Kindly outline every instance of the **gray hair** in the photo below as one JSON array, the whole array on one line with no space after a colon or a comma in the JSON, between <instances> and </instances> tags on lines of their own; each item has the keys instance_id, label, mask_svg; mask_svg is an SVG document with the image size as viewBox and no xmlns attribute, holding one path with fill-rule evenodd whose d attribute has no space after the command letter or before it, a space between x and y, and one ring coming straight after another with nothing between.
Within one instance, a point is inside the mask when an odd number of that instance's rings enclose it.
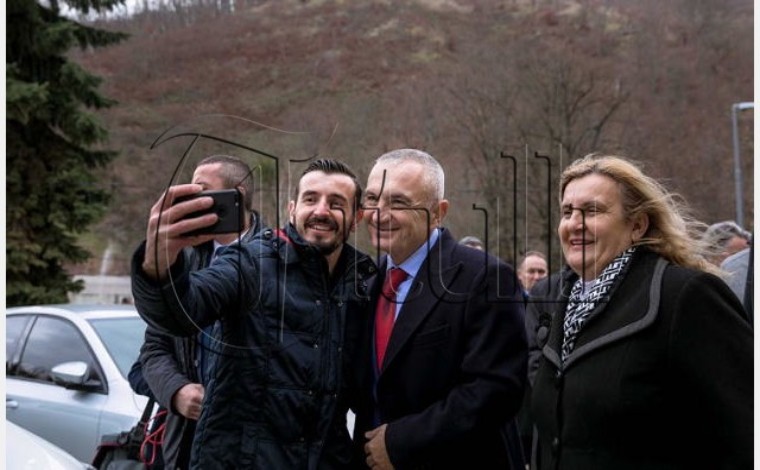
<instances>
[{"instance_id":1,"label":"gray hair","mask_svg":"<svg viewBox=\"0 0 760 470\"><path fill-rule=\"evenodd\" d=\"M459 242L459 243L467 246L484 248L484 244L483 244L482 240L477 237L473 236L464 236Z\"/></svg>"},{"instance_id":2,"label":"gray hair","mask_svg":"<svg viewBox=\"0 0 760 470\"><path fill-rule=\"evenodd\" d=\"M374 164L389 164L396 165L406 161L413 161L418 163L423 166L424 171L423 182L427 188L432 188L434 197L438 200L444 199L445 174L442 167L438 161L428 153L415 149L399 149L381 155Z\"/></svg>"},{"instance_id":3,"label":"gray hair","mask_svg":"<svg viewBox=\"0 0 760 470\"><path fill-rule=\"evenodd\" d=\"M710 225L704 233L703 238L708 244L718 249L723 249L732 238L736 236L749 241L751 240L751 233L741 228L738 224L733 221L724 221Z\"/></svg>"}]
</instances>

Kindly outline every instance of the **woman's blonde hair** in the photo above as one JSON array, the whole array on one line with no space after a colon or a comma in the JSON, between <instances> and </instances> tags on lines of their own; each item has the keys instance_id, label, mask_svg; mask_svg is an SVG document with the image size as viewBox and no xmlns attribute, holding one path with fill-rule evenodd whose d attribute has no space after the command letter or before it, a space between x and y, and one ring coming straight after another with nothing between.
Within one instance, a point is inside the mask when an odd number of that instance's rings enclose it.
<instances>
[{"instance_id":1,"label":"woman's blonde hair","mask_svg":"<svg viewBox=\"0 0 760 470\"><path fill-rule=\"evenodd\" d=\"M706 260L705 255L708 251L701 237L705 225L692 217L686 205L677 194L671 194L659 182L644 174L636 164L621 157L591 154L574 162L564 170L560 178L560 201L567 185L574 180L592 174L604 175L615 181L619 185L625 216L631 218L642 213L647 214L649 221L648 228L642 239L635 244L643 245L674 264L720 275L720 270Z\"/></svg>"}]
</instances>

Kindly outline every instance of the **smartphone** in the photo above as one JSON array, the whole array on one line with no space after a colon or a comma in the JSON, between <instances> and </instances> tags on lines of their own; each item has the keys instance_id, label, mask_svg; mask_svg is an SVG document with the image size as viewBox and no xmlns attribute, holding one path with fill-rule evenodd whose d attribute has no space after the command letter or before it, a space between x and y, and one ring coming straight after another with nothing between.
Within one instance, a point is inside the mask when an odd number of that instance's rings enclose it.
<instances>
[{"instance_id":1,"label":"smartphone","mask_svg":"<svg viewBox=\"0 0 760 470\"><path fill-rule=\"evenodd\" d=\"M218 221L213 225L185 233L184 236L192 236L204 234L217 234L236 233L242 231L243 211L242 197L240 191L236 189L228 189L226 190L212 190L202 191L193 195L181 197L175 200L174 204L196 198L201 197L213 197L214 203L210 208L188 214L183 219L195 218L210 213L216 213L218 217Z\"/></svg>"}]
</instances>

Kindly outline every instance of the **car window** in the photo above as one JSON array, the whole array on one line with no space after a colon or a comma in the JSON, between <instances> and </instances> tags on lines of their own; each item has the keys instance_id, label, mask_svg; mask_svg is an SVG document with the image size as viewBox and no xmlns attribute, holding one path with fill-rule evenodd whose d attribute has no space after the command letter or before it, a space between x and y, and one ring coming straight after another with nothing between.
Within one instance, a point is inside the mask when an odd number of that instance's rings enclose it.
<instances>
[{"instance_id":1,"label":"car window","mask_svg":"<svg viewBox=\"0 0 760 470\"><path fill-rule=\"evenodd\" d=\"M104 318L88 320L104 344L124 378L127 379L130 368L139 356L140 349L144 340L144 334L146 326L145 322L139 317L131 317L127 318Z\"/></svg>"},{"instance_id":2,"label":"car window","mask_svg":"<svg viewBox=\"0 0 760 470\"><path fill-rule=\"evenodd\" d=\"M44 381L52 382L51 369L58 364L71 361L82 361L88 364L90 371L89 380L103 381L99 372L99 367L88 346L85 339L75 326L69 321L52 317L40 315L33 326L23 351L17 373L18 375Z\"/></svg>"},{"instance_id":3,"label":"car window","mask_svg":"<svg viewBox=\"0 0 760 470\"><path fill-rule=\"evenodd\" d=\"M15 354L19 346L23 332L27 324L31 317L31 315L11 315L6 317L6 374L11 373L13 362L15 359Z\"/></svg>"}]
</instances>

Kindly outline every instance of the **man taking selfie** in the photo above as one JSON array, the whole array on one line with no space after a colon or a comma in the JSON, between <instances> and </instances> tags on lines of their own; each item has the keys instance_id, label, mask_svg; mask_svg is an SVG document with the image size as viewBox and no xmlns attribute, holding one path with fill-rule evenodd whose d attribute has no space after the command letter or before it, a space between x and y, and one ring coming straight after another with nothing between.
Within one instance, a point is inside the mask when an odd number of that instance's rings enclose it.
<instances>
[{"instance_id":1,"label":"man taking selfie","mask_svg":"<svg viewBox=\"0 0 760 470\"><path fill-rule=\"evenodd\" d=\"M210 240L214 234L185 236L189 233L213 225L218 217L213 213L190 218L185 216L210 208L213 200L201 196L172 205L176 198L196 194L203 188L194 184L172 186L151 210L146 241L134 255L132 281L136 306L150 326L168 334L191 335L218 320L221 324L222 349L206 392L190 460L192 468L303 468L338 469L351 467L351 441L346 426L347 399L351 394L348 377L354 367L363 311L367 310L366 279L376 271L372 260L345 243L361 215L358 208L362 190L353 172L343 163L333 160L316 160L304 170L289 206L289 221L282 230L264 230L249 243L227 247L209 267L192 273L179 254L183 248Z\"/></svg>"}]
</instances>

